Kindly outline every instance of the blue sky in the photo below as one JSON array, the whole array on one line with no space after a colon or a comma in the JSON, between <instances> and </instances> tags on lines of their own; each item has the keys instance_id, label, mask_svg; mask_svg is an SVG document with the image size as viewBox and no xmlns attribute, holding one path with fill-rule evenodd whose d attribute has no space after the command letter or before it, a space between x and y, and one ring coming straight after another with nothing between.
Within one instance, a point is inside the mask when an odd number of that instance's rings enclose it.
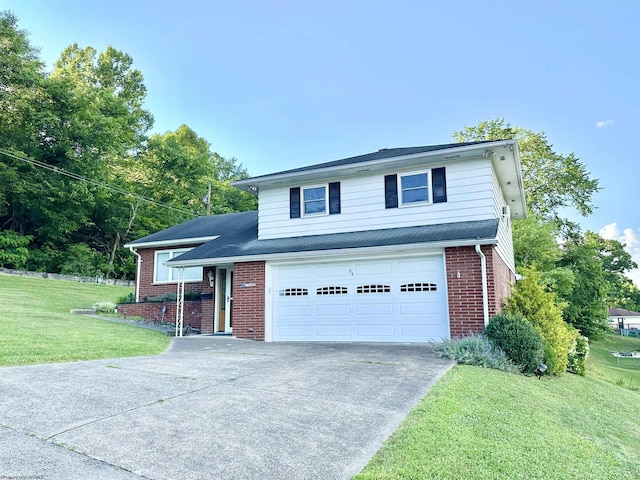
<instances>
[{"instance_id":1,"label":"blue sky","mask_svg":"<svg viewBox=\"0 0 640 480\"><path fill-rule=\"evenodd\" d=\"M632 142L638 133L639 87L640 1L409 1L279 1L236 1L0 0L0 8L13 11L50 68L64 47L74 42L102 50L109 44L131 55L143 74L148 91L147 107L155 117L155 132L174 130L184 122L212 144L212 149L227 157L235 157L254 175L375 151L380 148L449 143L455 130L487 119L504 118L512 125L545 132L558 153L576 153L604 189L595 196L596 213L588 218L576 218L584 228L624 241L640 264L640 212L638 208L636 152ZM640 285L640 273L632 276Z\"/></svg>"}]
</instances>

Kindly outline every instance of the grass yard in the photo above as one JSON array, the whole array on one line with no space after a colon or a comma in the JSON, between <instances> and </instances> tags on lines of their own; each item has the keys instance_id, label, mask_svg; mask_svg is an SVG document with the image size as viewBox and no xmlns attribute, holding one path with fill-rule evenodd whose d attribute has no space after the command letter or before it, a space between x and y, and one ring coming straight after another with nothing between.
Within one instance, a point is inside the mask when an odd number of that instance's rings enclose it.
<instances>
[{"instance_id":1,"label":"grass yard","mask_svg":"<svg viewBox=\"0 0 640 480\"><path fill-rule=\"evenodd\" d=\"M115 301L129 292L131 288L4 275L0 275L0 366L34 364L157 354L165 350L170 340L162 333L121 324L71 314L70 310L76 308L88 308L99 301Z\"/></svg>"},{"instance_id":2,"label":"grass yard","mask_svg":"<svg viewBox=\"0 0 640 480\"><path fill-rule=\"evenodd\" d=\"M640 479L640 394L593 377L580 377L569 373L557 378L536 379L477 367L460 365L448 372L422 400L356 479L483 479L574 479Z\"/></svg>"},{"instance_id":3,"label":"grass yard","mask_svg":"<svg viewBox=\"0 0 640 480\"><path fill-rule=\"evenodd\" d=\"M587 367L587 375L596 377L636 391L640 389L640 358L622 358L618 359L612 355L612 352L619 352L640 351L640 338L628 337L621 337L620 335L610 334L603 340L592 343L590 353L591 357Z\"/></svg>"}]
</instances>

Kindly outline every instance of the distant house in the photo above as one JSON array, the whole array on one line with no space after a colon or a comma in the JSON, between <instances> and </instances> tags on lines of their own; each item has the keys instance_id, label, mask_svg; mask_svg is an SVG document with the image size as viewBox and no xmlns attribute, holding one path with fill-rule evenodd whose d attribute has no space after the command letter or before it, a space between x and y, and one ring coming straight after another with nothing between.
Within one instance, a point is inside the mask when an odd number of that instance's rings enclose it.
<instances>
[{"instance_id":1,"label":"distant house","mask_svg":"<svg viewBox=\"0 0 640 480\"><path fill-rule=\"evenodd\" d=\"M201 299L184 303L184 321L201 328L203 333L232 333L235 337L269 341L348 341L419 342L480 332L491 315L497 314L515 279L511 221L527 215L517 141L505 140L391 149L236 181L235 186L258 196L258 211L198 218L137 240L126 245L138 254L137 303L126 306L130 314L159 315L159 306L144 302L151 296L177 291L180 306L184 292L202 292ZM167 304L163 314L175 318L175 302Z\"/></svg>"},{"instance_id":2,"label":"distant house","mask_svg":"<svg viewBox=\"0 0 640 480\"><path fill-rule=\"evenodd\" d=\"M626 329L640 329L640 313L627 310L619 308L611 308L609 311L609 318L608 316L609 323L613 328Z\"/></svg>"}]
</instances>

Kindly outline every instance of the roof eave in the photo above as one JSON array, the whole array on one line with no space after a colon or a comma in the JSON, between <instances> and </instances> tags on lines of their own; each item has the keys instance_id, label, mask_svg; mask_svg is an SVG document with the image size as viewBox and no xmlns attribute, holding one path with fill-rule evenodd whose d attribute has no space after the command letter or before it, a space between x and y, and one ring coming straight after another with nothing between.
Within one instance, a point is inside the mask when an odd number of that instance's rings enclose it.
<instances>
[{"instance_id":1,"label":"roof eave","mask_svg":"<svg viewBox=\"0 0 640 480\"><path fill-rule=\"evenodd\" d=\"M275 253L269 254L261 254L227 257L215 257L180 261L176 259L162 263L172 268L228 264L261 260L289 260L331 256L353 256L355 249L358 254L403 252L416 250L433 249L440 249L448 247L453 247L483 245L496 245L498 242L496 238L492 238L428 242L368 247L358 247L335 249Z\"/></svg>"},{"instance_id":2,"label":"roof eave","mask_svg":"<svg viewBox=\"0 0 640 480\"><path fill-rule=\"evenodd\" d=\"M259 187L264 185L285 183L292 182L302 177L330 175L335 172L343 173L352 170L355 174L366 166L373 167L382 167L392 164L396 166L398 162L406 162L413 159L429 157L439 157L445 160L456 160L460 155L478 151L483 153L488 149L515 144L517 150L517 142L513 140L501 140L474 145L458 146L437 150L397 156L342 165L299 171L279 173L244 179L232 182L233 186L248 192L255 194Z\"/></svg>"},{"instance_id":3,"label":"roof eave","mask_svg":"<svg viewBox=\"0 0 640 480\"><path fill-rule=\"evenodd\" d=\"M124 245L125 248L151 248L166 247L198 244L202 244L220 237L220 235L213 236L174 239L158 241L142 242L131 242Z\"/></svg>"}]
</instances>

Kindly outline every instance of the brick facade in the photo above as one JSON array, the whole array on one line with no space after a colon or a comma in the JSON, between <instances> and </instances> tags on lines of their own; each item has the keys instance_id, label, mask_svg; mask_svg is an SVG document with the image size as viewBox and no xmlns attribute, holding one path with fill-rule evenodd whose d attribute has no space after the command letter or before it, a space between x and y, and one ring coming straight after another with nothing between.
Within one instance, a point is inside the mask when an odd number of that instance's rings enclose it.
<instances>
[{"instance_id":1,"label":"brick facade","mask_svg":"<svg viewBox=\"0 0 640 480\"><path fill-rule=\"evenodd\" d=\"M450 322L450 337L459 337L467 335L471 332L476 333L481 332L484 327L484 320L482 292L481 259L473 246L466 247L451 247L445 249L448 291L448 299ZM495 251L495 247L486 245L480 248L486 257L487 278L488 308L490 317L501 311L503 300L510 295L510 285L515 282L515 276Z\"/></svg>"},{"instance_id":2,"label":"brick facade","mask_svg":"<svg viewBox=\"0 0 640 480\"><path fill-rule=\"evenodd\" d=\"M165 283L154 283L154 270L155 252L165 250L173 250L177 247L159 248L139 249L140 260L139 296L138 301L144 301L146 297L161 295L167 293L175 294L177 291L177 282ZM203 267L202 281L198 282L185 282L185 292L206 292L213 291L209 284L207 273L210 269L215 273L215 267ZM195 245L189 245L179 248L189 248Z\"/></svg>"},{"instance_id":3,"label":"brick facade","mask_svg":"<svg viewBox=\"0 0 640 480\"><path fill-rule=\"evenodd\" d=\"M145 302L143 303L127 303L118 305L118 313L127 316L141 317L146 320L155 321L175 322L176 318L176 302L161 303L155 302ZM201 329L202 325L202 308L205 301L184 301L184 313L183 322L185 326L188 324L195 328ZM163 317L162 312L162 306L166 306L166 310Z\"/></svg>"},{"instance_id":4,"label":"brick facade","mask_svg":"<svg viewBox=\"0 0 640 480\"><path fill-rule=\"evenodd\" d=\"M265 261L234 264L233 295L233 336L240 338L265 341Z\"/></svg>"},{"instance_id":5,"label":"brick facade","mask_svg":"<svg viewBox=\"0 0 640 480\"><path fill-rule=\"evenodd\" d=\"M448 291L448 301L451 337L459 337L482 331L484 324L482 296L481 261L473 246L445 248ZM233 333L234 337L264 341L265 335L265 261L234 263L233 294ZM501 312L503 301L509 296L511 284L516 283L514 274L496 252L495 247L486 245L481 247L487 262L487 282L489 302L489 317ZM185 283L185 292L210 292L213 298L199 301L185 301L184 323L200 329L203 334L214 334L215 286L210 287L207 273L210 269L215 276L215 267L204 267L202 282ZM176 292L177 284L153 284L153 273L154 249L146 249L139 252L142 258L140 281L140 298ZM127 315L153 319L161 318L162 303L136 303L119 305L119 313L126 309ZM164 318L168 321L175 321L175 303L167 303Z\"/></svg>"},{"instance_id":6,"label":"brick facade","mask_svg":"<svg viewBox=\"0 0 640 480\"><path fill-rule=\"evenodd\" d=\"M139 293L139 299L140 303L119 305L119 313L124 308L129 316L138 316L146 319L153 320L161 317L162 303L145 302L146 297L168 294L177 294L177 283L154 283L154 264L156 251L177 249L174 246L166 248L151 248L138 250L140 264ZM207 273L211 271L215 279L215 267L203 267L202 282L185 282L185 292L212 293L212 298L199 301L184 301L184 325L188 323L193 327L201 329L202 333L213 333L215 286L210 286ZM176 309L176 302L169 302L165 304L167 308L164 317L169 321L175 321ZM185 245L178 248L190 248L198 245Z\"/></svg>"}]
</instances>

